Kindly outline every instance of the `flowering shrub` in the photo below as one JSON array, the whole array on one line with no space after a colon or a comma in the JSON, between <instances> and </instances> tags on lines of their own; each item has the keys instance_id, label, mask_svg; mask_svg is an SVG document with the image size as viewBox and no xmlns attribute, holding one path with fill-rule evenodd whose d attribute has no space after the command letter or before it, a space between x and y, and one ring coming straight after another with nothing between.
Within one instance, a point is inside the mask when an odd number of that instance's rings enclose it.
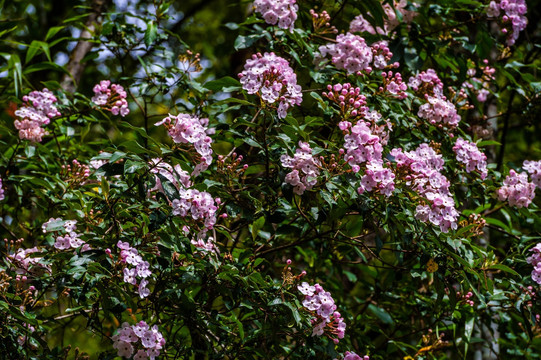
<instances>
[{"instance_id":1,"label":"flowering shrub","mask_svg":"<svg viewBox=\"0 0 541 360\"><path fill-rule=\"evenodd\" d=\"M539 1L378 1L257 0L253 1L82 1L77 7L65 0L51 1L4 1L0 22L0 105L0 359L312 359L331 360L540 358L541 219L539 212L541 179L540 60Z\"/></svg>"}]
</instances>

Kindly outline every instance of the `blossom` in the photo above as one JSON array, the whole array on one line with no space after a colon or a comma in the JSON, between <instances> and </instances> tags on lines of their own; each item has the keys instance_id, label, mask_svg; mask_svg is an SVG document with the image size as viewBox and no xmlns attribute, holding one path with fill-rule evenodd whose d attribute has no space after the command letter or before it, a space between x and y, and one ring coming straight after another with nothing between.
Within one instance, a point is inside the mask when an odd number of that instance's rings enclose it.
<instances>
[{"instance_id":1,"label":"blossom","mask_svg":"<svg viewBox=\"0 0 541 360\"><path fill-rule=\"evenodd\" d=\"M192 144L199 156L199 162L194 169L191 176L196 176L208 168L212 162L212 150L211 146L212 140L209 136L214 130L208 128L209 118L201 118L187 114L180 114L176 116L170 114L161 121L155 124L155 126L164 125L167 129L170 136L175 143ZM161 173L162 175L170 170L166 165L154 173ZM180 168L174 169L182 172ZM187 181L185 179L180 181Z\"/></svg>"},{"instance_id":2,"label":"blossom","mask_svg":"<svg viewBox=\"0 0 541 360\"><path fill-rule=\"evenodd\" d=\"M417 205L415 213L416 219L425 222L429 222L439 227L442 232L448 232L451 228L456 230L458 226L457 222L459 214L455 207L454 200L449 190L450 186L450 182L442 173L444 162L442 155L438 154L427 144L423 142L415 151L405 152L399 148L391 149L391 156L393 156L398 168L406 171L407 175L405 176L406 184L426 199L424 203Z\"/></svg>"},{"instance_id":3,"label":"blossom","mask_svg":"<svg viewBox=\"0 0 541 360\"><path fill-rule=\"evenodd\" d=\"M371 191L377 188L383 194L387 196L391 195L395 188L395 182L394 184L395 175L391 169L385 168L383 167L383 163L379 161L372 161L367 164L365 173L361 179L361 184L357 191L361 194L367 191Z\"/></svg>"},{"instance_id":4,"label":"blossom","mask_svg":"<svg viewBox=\"0 0 541 360\"><path fill-rule=\"evenodd\" d=\"M307 190L311 190L317 182L317 178L320 173L319 168L321 165L320 161L312 155L312 150L309 144L304 142L299 142L299 148L297 148L293 157L286 155L281 155L281 162L283 167L293 169L291 172L286 175L285 182L293 186L293 190L296 194L301 195Z\"/></svg>"},{"instance_id":5,"label":"blossom","mask_svg":"<svg viewBox=\"0 0 541 360\"><path fill-rule=\"evenodd\" d=\"M180 199L174 199L172 203L173 215L178 215L182 217L187 217L189 214L193 220L202 221L206 229L212 229L216 222L217 218L216 213L218 209L216 202L218 199L213 198L210 193L193 189L180 189Z\"/></svg>"},{"instance_id":6,"label":"blossom","mask_svg":"<svg viewBox=\"0 0 541 360\"><path fill-rule=\"evenodd\" d=\"M532 278L536 283L541 284L541 243L538 243L536 246L529 250L533 253L530 257L526 259L528 263L532 265L533 269L531 274Z\"/></svg>"},{"instance_id":7,"label":"blossom","mask_svg":"<svg viewBox=\"0 0 541 360\"><path fill-rule=\"evenodd\" d=\"M431 69L426 70L421 72L415 76L409 78L408 83L408 87L423 94L427 94L439 98L443 97L443 83L439 78L435 70Z\"/></svg>"},{"instance_id":8,"label":"blossom","mask_svg":"<svg viewBox=\"0 0 541 360\"><path fill-rule=\"evenodd\" d=\"M83 251L90 250L90 246L81 239L82 234L76 232L77 222L76 220L69 220L65 221L60 218L50 218L49 220L42 224L42 228L43 232L53 232L55 235L55 240L54 247L60 250L66 250L72 248L76 249L83 246Z\"/></svg>"},{"instance_id":9,"label":"blossom","mask_svg":"<svg viewBox=\"0 0 541 360\"><path fill-rule=\"evenodd\" d=\"M292 106L301 104L302 100L302 95L301 88L297 83L297 77L287 61L271 52L262 54L258 53L247 60L243 71L238 75L243 88L250 94L257 94L265 103L270 104L278 103L278 117L282 119L286 117L288 109Z\"/></svg>"},{"instance_id":10,"label":"blossom","mask_svg":"<svg viewBox=\"0 0 541 360\"><path fill-rule=\"evenodd\" d=\"M507 45L512 46L518 38L520 32L526 28L528 21L525 15L527 11L527 6L525 0L498 0L496 1L491 1L486 9L488 18L494 18L501 16L502 33L509 34L507 40Z\"/></svg>"},{"instance_id":11,"label":"blossom","mask_svg":"<svg viewBox=\"0 0 541 360\"><path fill-rule=\"evenodd\" d=\"M149 326L145 321L140 321L138 324L130 326L128 322L124 322L113 337L113 348L118 350L118 356L129 358L136 351L133 360L148 359L154 359L160 355L160 349L162 349L166 341L156 325L151 328Z\"/></svg>"},{"instance_id":12,"label":"blossom","mask_svg":"<svg viewBox=\"0 0 541 360\"><path fill-rule=\"evenodd\" d=\"M366 104L366 96L360 93L360 87L354 87L349 83L342 84L338 83L333 85L327 85L327 90L322 95L339 108L341 118L353 120L365 116L369 110ZM339 124L341 130L344 130L352 124L344 121Z\"/></svg>"},{"instance_id":13,"label":"blossom","mask_svg":"<svg viewBox=\"0 0 541 360\"><path fill-rule=\"evenodd\" d=\"M518 173L511 169L508 175L503 182L503 185L497 190L497 194L500 201L508 201L510 206L516 206L517 208L528 207L534 198L535 196L535 184L528 182L528 177L526 173Z\"/></svg>"},{"instance_id":14,"label":"blossom","mask_svg":"<svg viewBox=\"0 0 541 360\"><path fill-rule=\"evenodd\" d=\"M149 191L159 191L164 192L161 176L166 179L178 189L182 187L188 188L192 186L192 181L191 183L190 177L187 171L183 170L177 163L174 167L158 158L154 158L156 159L151 159L150 163L151 167L150 172L156 174L155 179L155 186Z\"/></svg>"},{"instance_id":15,"label":"blossom","mask_svg":"<svg viewBox=\"0 0 541 360\"><path fill-rule=\"evenodd\" d=\"M453 151L455 152L457 161L458 161L466 165L466 170L468 173L472 172L476 170L481 174L481 179L485 179L488 173L487 166L487 158L485 154L480 151L475 143L467 141L459 137L453 147Z\"/></svg>"},{"instance_id":16,"label":"blossom","mask_svg":"<svg viewBox=\"0 0 541 360\"><path fill-rule=\"evenodd\" d=\"M532 183L533 183L539 188L541 188L541 160L539 161L530 161L526 160L523 164L523 169L527 171L530 174Z\"/></svg>"},{"instance_id":17,"label":"blossom","mask_svg":"<svg viewBox=\"0 0 541 360\"><path fill-rule=\"evenodd\" d=\"M298 6L295 0L255 0L254 5L255 11L262 15L265 21L269 24L274 25L278 24L278 28L287 29L293 33L294 23L297 18Z\"/></svg>"},{"instance_id":18,"label":"blossom","mask_svg":"<svg viewBox=\"0 0 541 360\"><path fill-rule=\"evenodd\" d=\"M384 86L380 87L380 91L385 91L394 96L400 99L404 99L408 96L406 92L407 88L407 84L402 81L401 74L397 72L393 74L392 70L387 72L382 72L383 82Z\"/></svg>"},{"instance_id":19,"label":"blossom","mask_svg":"<svg viewBox=\"0 0 541 360\"><path fill-rule=\"evenodd\" d=\"M150 282L146 279L151 276L150 264L148 261L144 261L137 249L130 246L128 242L123 242L119 240L117 243L117 247L121 249L120 254L120 258L121 262L127 264L123 271L123 281L132 285L137 286L137 292L141 298L145 298L151 294L147 286ZM139 285L136 283L140 279ZM129 267L129 265L133 266L135 267Z\"/></svg>"},{"instance_id":20,"label":"blossom","mask_svg":"<svg viewBox=\"0 0 541 360\"><path fill-rule=\"evenodd\" d=\"M129 112L126 92L122 86L117 84L111 84L111 81L107 80L103 80L98 84L93 87L94 96L90 100L105 110L109 111L115 115L119 114L123 117L130 113Z\"/></svg>"},{"instance_id":21,"label":"blossom","mask_svg":"<svg viewBox=\"0 0 541 360\"><path fill-rule=\"evenodd\" d=\"M12 263L13 263L16 268L16 273L21 275L25 274L29 274L30 270L35 267L40 267L46 270L50 271L50 266L42 263L43 258L35 255L29 255L42 252L36 247L26 249L20 247L15 254L11 254L7 256L7 260Z\"/></svg>"},{"instance_id":22,"label":"blossom","mask_svg":"<svg viewBox=\"0 0 541 360\"><path fill-rule=\"evenodd\" d=\"M456 127L462 118L457 113L456 108L454 104L442 98L427 96L428 102L420 106L419 110L417 115L422 118L427 120L433 125L442 123L451 127Z\"/></svg>"},{"instance_id":23,"label":"blossom","mask_svg":"<svg viewBox=\"0 0 541 360\"><path fill-rule=\"evenodd\" d=\"M360 71L365 71L369 72L372 70L371 63L373 59L373 55L371 47L367 45L365 39L357 35L348 32L348 33L338 35L335 43L332 43L325 45L319 47L319 53L316 57L316 62L330 54L332 62L338 69L345 69L349 74Z\"/></svg>"},{"instance_id":24,"label":"blossom","mask_svg":"<svg viewBox=\"0 0 541 360\"><path fill-rule=\"evenodd\" d=\"M16 110L15 114L19 119L14 121L14 125L17 130L19 130L19 137L34 142L41 142L43 136L47 134L47 131L41 127L50 123L50 119L61 115L55 106L57 99L48 89L45 88L41 91L34 91L23 97L23 106Z\"/></svg>"},{"instance_id":25,"label":"blossom","mask_svg":"<svg viewBox=\"0 0 541 360\"><path fill-rule=\"evenodd\" d=\"M346 325L340 313L336 311L337 307L330 293L325 291L321 285L317 284L311 286L306 282L304 282L298 286L298 289L305 297L302 303L305 308L312 313L314 317L312 320L312 324L316 324L313 328L312 336L321 336L326 333L330 336L335 337L333 341L337 342L344 337L345 333Z\"/></svg>"}]
</instances>

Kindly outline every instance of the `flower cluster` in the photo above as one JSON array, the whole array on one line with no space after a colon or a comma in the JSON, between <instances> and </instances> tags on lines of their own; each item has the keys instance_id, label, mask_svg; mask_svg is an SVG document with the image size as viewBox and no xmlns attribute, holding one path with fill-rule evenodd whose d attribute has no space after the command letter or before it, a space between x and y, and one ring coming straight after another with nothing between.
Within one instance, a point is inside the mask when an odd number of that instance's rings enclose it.
<instances>
[{"instance_id":1,"label":"flower cluster","mask_svg":"<svg viewBox=\"0 0 541 360\"><path fill-rule=\"evenodd\" d=\"M503 182L503 186L497 190L497 194L500 201L508 201L510 206L516 206L517 208L528 207L534 198L535 196L535 184L528 182L528 177L526 173L517 173L511 169L508 175Z\"/></svg>"},{"instance_id":2,"label":"flower cluster","mask_svg":"<svg viewBox=\"0 0 541 360\"><path fill-rule=\"evenodd\" d=\"M336 344L340 339L344 338L346 325L337 309L334 300L329 292L324 291L323 287L318 284L311 286L306 282L304 282L298 286L298 289L305 297L302 303L305 308L311 312L314 317L311 324L315 324L313 330L312 336L321 336L324 334L331 338L335 336L337 337L332 339Z\"/></svg>"},{"instance_id":3,"label":"flower cluster","mask_svg":"<svg viewBox=\"0 0 541 360\"><path fill-rule=\"evenodd\" d=\"M533 269L531 275L533 280L537 283L541 285L541 243L538 243L536 246L529 250L534 253L529 257L527 258L527 262L533 266Z\"/></svg>"},{"instance_id":4,"label":"flower cluster","mask_svg":"<svg viewBox=\"0 0 541 360\"><path fill-rule=\"evenodd\" d=\"M76 249L83 246L82 251L90 250L90 246L86 244L84 240L80 239L81 234L76 232L76 228L77 220L71 220L65 221L60 218L51 218L41 226L44 233L52 232L55 236L55 240L54 247L60 250L64 250L72 248Z\"/></svg>"},{"instance_id":5,"label":"flower cluster","mask_svg":"<svg viewBox=\"0 0 541 360\"><path fill-rule=\"evenodd\" d=\"M332 63L339 69L345 69L349 74L361 71L365 71L369 72L373 69L370 65L373 59L373 55L372 48L366 44L365 39L357 35L347 33L338 35L335 43L320 46L315 61L318 62L322 59L330 55L332 59Z\"/></svg>"},{"instance_id":6,"label":"flower cluster","mask_svg":"<svg viewBox=\"0 0 541 360\"><path fill-rule=\"evenodd\" d=\"M140 321L138 324L130 326L126 321L122 325L118 330L117 334L112 337L113 343L113 348L118 350L118 356L128 358L133 357L134 360L144 360L149 359L153 360L160 355L160 351L165 344L165 340L163 336L156 325L151 327L144 321Z\"/></svg>"},{"instance_id":7,"label":"flower cluster","mask_svg":"<svg viewBox=\"0 0 541 360\"><path fill-rule=\"evenodd\" d=\"M389 169L384 167L382 156L383 147L387 142L391 126L389 122L383 125L376 124L381 120L381 115L376 111L363 112L364 119L359 121L354 125L348 121L342 121L338 125L344 134L344 145L345 153L344 158L351 167L353 172L358 173L361 169L361 165L366 163L366 168L358 190L359 194L377 189L386 196L390 196L394 190L395 186L394 182L395 174Z\"/></svg>"},{"instance_id":8,"label":"flower cluster","mask_svg":"<svg viewBox=\"0 0 541 360\"><path fill-rule=\"evenodd\" d=\"M1 177L0 178L0 201L4 200L5 198L4 190L3 185L3 181Z\"/></svg>"},{"instance_id":9,"label":"flower cluster","mask_svg":"<svg viewBox=\"0 0 541 360\"><path fill-rule=\"evenodd\" d=\"M346 151L345 158L347 162L351 165L354 172L358 172L360 169L359 165L366 162L381 161L383 148L378 135L374 133L371 127L371 124L360 119L354 126L348 121L339 122L339 127L345 134L344 138L345 142L344 147Z\"/></svg>"},{"instance_id":10,"label":"flower cluster","mask_svg":"<svg viewBox=\"0 0 541 360\"><path fill-rule=\"evenodd\" d=\"M435 97L443 97L443 83L439 78L435 70L431 69L427 69L426 71L423 71L413 77L410 77L408 81L408 87L419 93L423 94L427 94L431 95Z\"/></svg>"},{"instance_id":11,"label":"flower cluster","mask_svg":"<svg viewBox=\"0 0 541 360\"><path fill-rule=\"evenodd\" d=\"M531 177L531 181L539 188L541 188L541 160L539 161L532 161L526 160L523 164L523 169L527 171L530 175Z\"/></svg>"},{"instance_id":12,"label":"flower cluster","mask_svg":"<svg viewBox=\"0 0 541 360\"><path fill-rule=\"evenodd\" d=\"M380 93L381 92L385 91L398 98L399 99L404 99L408 96L406 92L407 88L408 88L407 84L403 82L401 74L398 72L394 73L391 71L386 72L382 72L383 82L383 86L379 88Z\"/></svg>"},{"instance_id":13,"label":"flower cluster","mask_svg":"<svg viewBox=\"0 0 541 360\"><path fill-rule=\"evenodd\" d=\"M177 190L183 187L188 188L192 186L192 184L188 172L182 169L177 163L174 167L167 163L165 163L162 159L156 158L151 160L149 165L151 166L150 171L151 173L155 174L155 186L149 191L157 191L164 192L162 181L162 177L168 181L175 186Z\"/></svg>"},{"instance_id":14,"label":"flower cluster","mask_svg":"<svg viewBox=\"0 0 541 360\"><path fill-rule=\"evenodd\" d=\"M218 206L221 202L219 198L214 199L208 192L201 191L194 189L180 189L179 192L180 198L172 201L173 214L183 217L187 217L189 213L194 221L203 221L205 230L211 230L216 223L217 217L216 213L218 209L217 204Z\"/></svg>"},{"instance_id":15,"label":"flower cluster","mask_svg":"<svg viewBox=\"0 0 541 360\"><path fill-rule=\"evenodd\" d=\"M407 185L411 186L414 191L428 200L429 204L419 204L416 208L416 212L415 217L424 222L430 221L434 226L439 226L441 231L448 232L450 228L457 229L457 220L459 215L455 207L454 199L449 191L450 184L446 177L440 172L443 168L444 161L441 155L437 154L428 144L422 143L415 151L405 152L400 148L396 148L391 151L391 155L395 158L398 168L405 170L407 174L404 179Z\"/></svg>"},{"instance_id":16,"label":"flower cluster","mask_svg":"<svg viewBox=\"0 0 541 360\"><path fill-rule=\"evenodd\" d=\"M28 274L30 270L33 266L40 266L48 269L48 267L44 266L42 262L42 257L34 256L29 255L42 252L36 247L32 247L27 249L19 248L15 254L7 256L7 259L16 266L16 273L21 275L24 274Z\"/></svg>"},{"instance_id":17,"label":"flower cluster","mask_svg":"<svg viewBox=\"0 0 541 360\"><path fill-rule=\"evenodd\" d=\"M445 97L439 98L426 95L426 98L428 102L420 106L417 116L427 120L433 125L438 124L441 128L444 124L452 127L456 127L462 118L458 115L457 110L454 104L446 100Z\"/></svg>"},{"instance_id":18,"label":"flower cluster","mask_svg":"<svg viewBox=\"0 0 541 360\"><path fill-rule=\"evenodd\" d=\"M479 171L481 175L481 179L485 179L488 173L487 166L487 158L485 154L480 151L475 143L467 141L459 137L453 147L453 151L455 152L457 161L458 161L466 165L466 171L469 173L475 171Z\"/></svg>"},{"instance_id":19,"label":"flower cluster","mask_svg":"<svg viewBox=\"0 0 541 360\"><path fill-rule=\"evenodd\" d=\"M317 177L320 173L319 168L321 165L320 161L312 155L312 150L308 143L299 141L299 148L297 148L293 157L286 155L281 155L281 162L283 167L294 169L286 175L285 182L293 186L293 190L296 194L301 195L307 190L311 190L317 182Z\"/></svg>"},{"instance_id":20,"label":"flower cluster","mask_svg":"<svg viewBox=\"0 0 541 360\"><path fill-rule=\"evenodd\" d=\"M365 172L361 179L361 183L358 189L358 193L361 194L367 191L371 191L376 188L383 194L387 196L391 195L395 188L395 182L394 184L395 175L390 168L383 168L383 162L378 161L368 162Z\"/></svg>"},{"instance_id":21,"label":"flower cluster","mask_svg":"<svg viewBox=\"0 0 541 360\"><path fill-rule=\"evenodd\" d=\"M170 136L175 143L193 144L195 149L199 156L199 161L191 175L196 176L209 167L212 162L212 150L211 146L212 140L208 135L213 133L215 129L208 129L208 118L201 118L187 114L180 114L176 116L170 114L161 121L155 124L155 126L164 125L167 129Z\"/></svg>"},{"instance_id":22,"label":"flower cluster","mask_svg":"<svg viewBox=\"0 0 541 360\"><path fill-rule=\"evenodd\" d=\"M298 5L296 4L296 0L255 0L253 6L254 4L255 11L262 15L266 23L273 25L278 24L278 28L287 29L293 33L294 23L297 18Z\"/></svg>"},{"instance_id":23,"label":"flower cluster","mask_svg":"<svg viewBox=\"0 0 541 360\"><path fill-rule=\"evenodd\" d=\"M355 119L364 116L369 109L366 105L366 97L360 93L360 87L353 87L349 82L344 84L327 85L328 92L323 92L323 96L327 98L330 101L338 105L340 112L340 119Z\"/></svg>"},{"instance_id":24,"label":"flower cluster","mask_svg":"<svg viewBox=\"0 0 541 360\"><path fill-rule=\"evenodd\" d=\"M24 105L15 111L15 115L21 119L15 120L14 125L17 130L19 130L19 137L34 142L41 142L43 136L47 135L47 131L42 127L50 123L50 119L62 115L53 104L57 102L57 98L47 89L45 88L41 91L34 91L23 97Z\"/></svg>"},{"instance_id":25,"label":"flower cluster","mask_svg":"<svg viewBox=\"0 0 541 360\"><path fill-rule=\"evenodd\" d=\"M147 278L152 275L149 262L143 260L140 254L139 256L138 250L130 246L128 242L123 242L119 240L116 245L120 250L120 259L122 263L135 266L131 268L125 267L123 270L124 282L137 286L138 286L138 293L141 299L150 295L150 290L147 288L148 282ZM141 279L138 285L137 283L137 278Z\"/></svg>"},{"instance_id":26,"label":"flower cluster","mask_svg":"<svg viewBox=\"0 0 541 360\"><path fill-rule=\"evenodd\" d=\"M302 95L301 88L297 83L297 77L287 61L271 52L263 55L259 53L252 56L252 59L247 60L243 71L238 75L243 88L250 94L257 94L265 103L270 104L279 103L278 108L278 117L282 119L286 117L288 108L294 105L300 105L302 101Z\"/></svg>"},{"instance_id":27,"label":"flower cluster","mask_svg":"<svg viewBox=\"0 0 541 360\"><path fill-rule=\"evenodd\" d=\"M512 46L518 38L520 32L526 28L528 21L525 15L527 11L527 6L525 0L498 0L496 1L491 1L487 9L487 14L489 18L499 17L503 11L503 14L501 19L502 29L502 33L506 34L511 31L507 39L507 45Z\"/></svg>"},{"instance_id":28,"label":"flower cluster","mask_svg":"<svg viewBox=\"0 0 541 360\"><path fill-rule=\"evenodd\" d=\"M117 84L113 84L108 80L103 80L94 86L93 91L95 95L90 100L105 110L109 111L115 115L119 114L123 117L130 113L128 106L127 94L123 87Z\"/></svg>"},{"instance_id":29,"label":"flower cluster","mask_svg":"<svg viewBox=\"0 0 541 360\"><path fill-rule=\"evenodd\" d=\"M353 352L347 351L346 352L344 355L343 360L370 360L370 358L368 355L362 356L362 357ZM339 359L335 359L333 360L337 360Z\"/></svg>"}]
</instances>

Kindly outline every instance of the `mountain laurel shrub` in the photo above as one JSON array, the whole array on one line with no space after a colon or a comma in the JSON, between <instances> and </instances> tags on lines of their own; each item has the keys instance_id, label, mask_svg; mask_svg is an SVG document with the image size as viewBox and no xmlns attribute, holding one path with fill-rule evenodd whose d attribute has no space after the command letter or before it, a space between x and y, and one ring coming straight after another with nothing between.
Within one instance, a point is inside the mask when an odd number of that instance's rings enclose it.
<instances>
[{"instance_id":1,"label":"mountain laurel shrub","mask_svg":"<svg viewBox=\"0 0 541 360\"><path fill-rule=\"evenodd\" d=\"M541 358L541 304L537 294L541 281L541 219L539 213L541 178L541 145L538 113L541 109L539 1L520 0L476 1L280 0L180 2L166 0L50 2L26 0L4 3L0 21L0 155L0 358L7 359L488 359Z\"/></svg>"}]
</instances>

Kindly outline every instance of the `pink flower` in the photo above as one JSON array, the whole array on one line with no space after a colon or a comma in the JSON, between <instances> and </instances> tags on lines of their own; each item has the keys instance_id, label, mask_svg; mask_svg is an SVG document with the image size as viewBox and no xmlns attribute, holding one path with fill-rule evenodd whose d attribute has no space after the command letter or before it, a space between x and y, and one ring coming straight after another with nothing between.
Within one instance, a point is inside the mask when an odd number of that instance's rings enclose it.
<instances>
[{"instance_id":1,"label":"pink flower","mask_svg":"<svg viewBox=\"0 0 541 360\"><path fill-rule=\"evenodd\" d=\"M308 143L299 142L299 147L296 151L293 157L286 155L281 155L281 162L283 167L293 169L290 173L286 175L285 180L286 183L291 185L295 188L293 190L297 195L302 195L305 190L311 190L317 182L317 178L320 174L319 167L321 166L320 162L317 158L312 156L312 150Z\"/></svg>"},{"instance_id":2,"label":"pink flower","mask_svg":"<svg viewBox=\"0 0 541 360\"><path fill-rule=\"evenodd\" d=\"M291 32L293 32L293 27L294 23L297 18L298 5L295 4L297 0L255 0L253 4L256 12L260 13L268 24L274 25L278 24L278 28L287 29Z\"/></svg>"},{"instance_id":3,"label":"pink flower","mask_svg":"<svg viewBox=\"0 0 541 360\"><path fill-rule=\"evenodd\" d=\"M192 172L192 176L196 176L208 168L212 161L212 154L213 152L211 147L212 139L207 135L212 132L208 127L209 118L200 118L186 114L180 114L176 116L170 114L161 121L155 124L155 126L164 125L167 129L170 136L175 143L192 144L194 148L199 156L198 163ZM180 183L189 183L189 179L186 178L186 174L178 167L173 168L177 174L172 171L171 166L164 165L156 167L154 173L159 173L163 175L168 172L172 175L166 175L167 178L179 175Z\"/></svg>"},{"instance_id":4,"label":"pink flower","mask_svg":"<svg viewBox=\"0 0 541 360\"><path fill-rule=\"evenodd\" d=\"M24 103L22 107L15 111L15 115L20 119L14 121L14 125L17 130L19 130L19 137L34 142L41 142L43 136L47 134L47 131L41 127L49 124L51 118L62 115L53 104L57 102L57 98L47 89L45 88L41 91L34 91L23 97Z\"/></svg>"},{"instance_id":5,"label":"pink flower","mask_svg":"<svg viewBox=\"0 0 541 360\"><path fill-rule=\"evenodd\" d=\"M361 71L365 71L370 72L372 69L370 65L373 58L372 50L366 43L365 39L357 35L349 33L337 35L336 43L332 43L319 47L319 53L316 57L316 62L320 62L324 58L330 55L332 59L332 63L339 69L345 69L349 74Z\"/></svg>"},{"instance_id":6,"label":"pink flower","mask_svg":"<svg viewBox=\"0 0 541 360\"><path fill-rule=\"evenodd\" d=\"M477 170L481 174L481 179L485 179L488 173L486 160L487 158L485 154L480 151L475 143L467 141L461 138L458 138L453 148L454 153L455 152L457 161L458 161L466 165L466 171L469 173Z\"/></svg>"},{"instance_id":7,"label":"pink flower","mask_svg":"<svg viewBox=\"0 0 541 360\"><path fill-rule=\"evenodd\" d=\"M302 95L301 88L297 83L297 77L287 60L277 56L272 53L257 54L253 55L251 59L247 60L243 70L239 75L242 86L249 94L257 94L265 103L270 104L278 103L278 117L282 119L287 116L287 110L292 106L301 104L302 100Z\"/></svg>"},{"instance_id":8,"label":"pink flower","mask_svg":"<svg viewBox=\"0 0 541 360\"><path fill-rule=\"evenodd\" d=\"M510 206L514 206L518 208L527 207L530 205L535 196L535 184L528 182L528 178L526 173L517 173L513 170L510 170L509 174L505 179L501 188L497 190L498 197L500 201L508 201Z\"/></svg>"}]
</instances>

